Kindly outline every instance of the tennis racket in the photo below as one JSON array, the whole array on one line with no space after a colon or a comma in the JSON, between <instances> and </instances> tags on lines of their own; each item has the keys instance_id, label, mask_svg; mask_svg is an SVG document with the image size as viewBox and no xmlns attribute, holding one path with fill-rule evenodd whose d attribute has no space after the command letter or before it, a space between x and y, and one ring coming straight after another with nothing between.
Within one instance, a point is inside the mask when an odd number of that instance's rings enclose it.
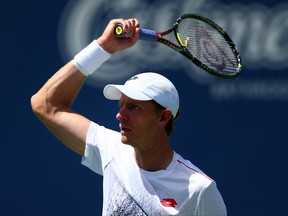
<instances>
[{"instance_id":1,"label":"tennis racket","mask_svg":"<svg viewBox=\"0 0 288 216\"><path fill-rule=\"evenodd\" d=\"M214 22L207 18L196 14L183 14L170 29L162 32L158 32L147 29L140 29L139 35L139 39L154 42L159 42L166 45L186 57L196 65L207 72L213 75L224 78L231 78L237 76L240 72L242 68L242 64L239 52L238 52L236 47L229 35L219 26ZM120 23L115 26L115 33L116 37L123 38L126 36ZM164 38L163 36L167 35L173 31L178 44L178 45Z\"/></svg>"}]
</instances>

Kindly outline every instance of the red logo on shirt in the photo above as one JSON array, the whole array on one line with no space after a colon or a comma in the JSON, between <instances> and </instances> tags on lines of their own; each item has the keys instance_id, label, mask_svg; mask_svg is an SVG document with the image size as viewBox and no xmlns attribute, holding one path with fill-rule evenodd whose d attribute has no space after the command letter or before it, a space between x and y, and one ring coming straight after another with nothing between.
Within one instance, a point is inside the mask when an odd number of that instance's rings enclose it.
<instances>
[{"instance_id":1,"label":"red logo on shirt","mask_svg":"<svg viewBox=\"0 0 288 216\"><path fill-rule=\"evenodd\" d=\"M166 207L176 207L177 203L173 198L165 198L161 200L162 205Z\"/></svg>"}]
</instances>

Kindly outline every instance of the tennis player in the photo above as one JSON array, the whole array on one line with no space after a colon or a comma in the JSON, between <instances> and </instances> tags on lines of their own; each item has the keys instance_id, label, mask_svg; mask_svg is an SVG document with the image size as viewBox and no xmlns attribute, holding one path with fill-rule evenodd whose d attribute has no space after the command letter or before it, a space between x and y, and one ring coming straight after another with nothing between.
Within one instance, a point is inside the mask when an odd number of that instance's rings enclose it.
<instances>
[{"instance_id":1,"label":"tennis player","mask_svg":"<svg viewBox=\"0 0 288 216\"><path fill-rule=\"evenodd\" d=\"M114 131L98 124L71 109L71 105L73 101L87 77L93 73L116 52L131 47L137 42L139 35L139 22L135 19L115 19L110 21L103 34L98 39L93 41L50 78L36 94L32 96L31 101L32 108L37 116L52 133L70 149L82 156L82 163L96 173L103 176L103 215L213 215L226 215L226 207L214 180L210 178L189 161L183 158L172 149L168 139L173 129L173 124L179 113L179 97L175 86L166 78L158 73L148 72L138 74L129 79L124 85L107 85L104 89L104 95L107 99L119 101L119 110L115 117L119 122L120 131ZM115 38L114 29L116 23L121 23L126 34L126 38L122 39ZM92 102L101 103L101 101L96 101L92 98Z\"/></svg>"}]
</instances>

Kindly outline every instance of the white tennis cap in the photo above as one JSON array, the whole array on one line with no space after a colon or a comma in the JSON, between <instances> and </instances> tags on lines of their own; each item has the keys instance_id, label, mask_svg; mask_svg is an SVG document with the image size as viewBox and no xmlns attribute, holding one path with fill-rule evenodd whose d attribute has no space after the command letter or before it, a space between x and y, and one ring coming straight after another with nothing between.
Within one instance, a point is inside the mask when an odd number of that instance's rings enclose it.
<instances>
[{"instance_id":1,"label":"white tennis cap","mask_svg":"<svg viewBox=\"0 0 288 216\"><path fill-rule=\"evenodd\" d=\"M179 96L177 91L175 87L172 82L165 77L159 74L152 72L146 72L134 76L126 81L124 85L118 85L110 84L106 85L103 91L104 96L108 99L113 100L119 100L122 94L123 94L132 99L137 100L144 101L153 100L162 106L166 108L171 110L173 117L175 117L179 108Z\"/></svg>"}]
</instances>

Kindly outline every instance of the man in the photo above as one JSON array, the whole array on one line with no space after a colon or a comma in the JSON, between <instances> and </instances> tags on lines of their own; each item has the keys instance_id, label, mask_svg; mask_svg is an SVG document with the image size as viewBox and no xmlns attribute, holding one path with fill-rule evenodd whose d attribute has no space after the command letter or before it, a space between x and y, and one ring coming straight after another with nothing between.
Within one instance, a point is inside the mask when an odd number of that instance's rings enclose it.
<instances>
[{"instance_id":1,"label":"man","mask_svg":"<svg viewBox=\"0 0 288 216\"><path fill-rule=\"evenodd\" d=\"M68 147L82 156L82 164L88 167L95 172L103 176L103 215L226 215L226 207L214 181L207 176L189 161L184 159L170 148L169 135L173 129L173 122L179 113L179 98L176 88L168 79L159 74L150 72L135 75L123 85L107 85L104 89L104 97L113 100L119 100L119 111L116 116L119 121L120 133L100 126L72 110L71 105L87 76L93 73L115 52L131 47L137 42L139 35L139 22L135 19L116 19L110 21L101 37L95 40L75 56L73 60L68 63L50 78L44 85L31 99L32 108L35 113L48 129ZM116 38L114 34L114 28L117 23L122 24L127 37L122 39Z\"/></svg>"}]
</instances>

